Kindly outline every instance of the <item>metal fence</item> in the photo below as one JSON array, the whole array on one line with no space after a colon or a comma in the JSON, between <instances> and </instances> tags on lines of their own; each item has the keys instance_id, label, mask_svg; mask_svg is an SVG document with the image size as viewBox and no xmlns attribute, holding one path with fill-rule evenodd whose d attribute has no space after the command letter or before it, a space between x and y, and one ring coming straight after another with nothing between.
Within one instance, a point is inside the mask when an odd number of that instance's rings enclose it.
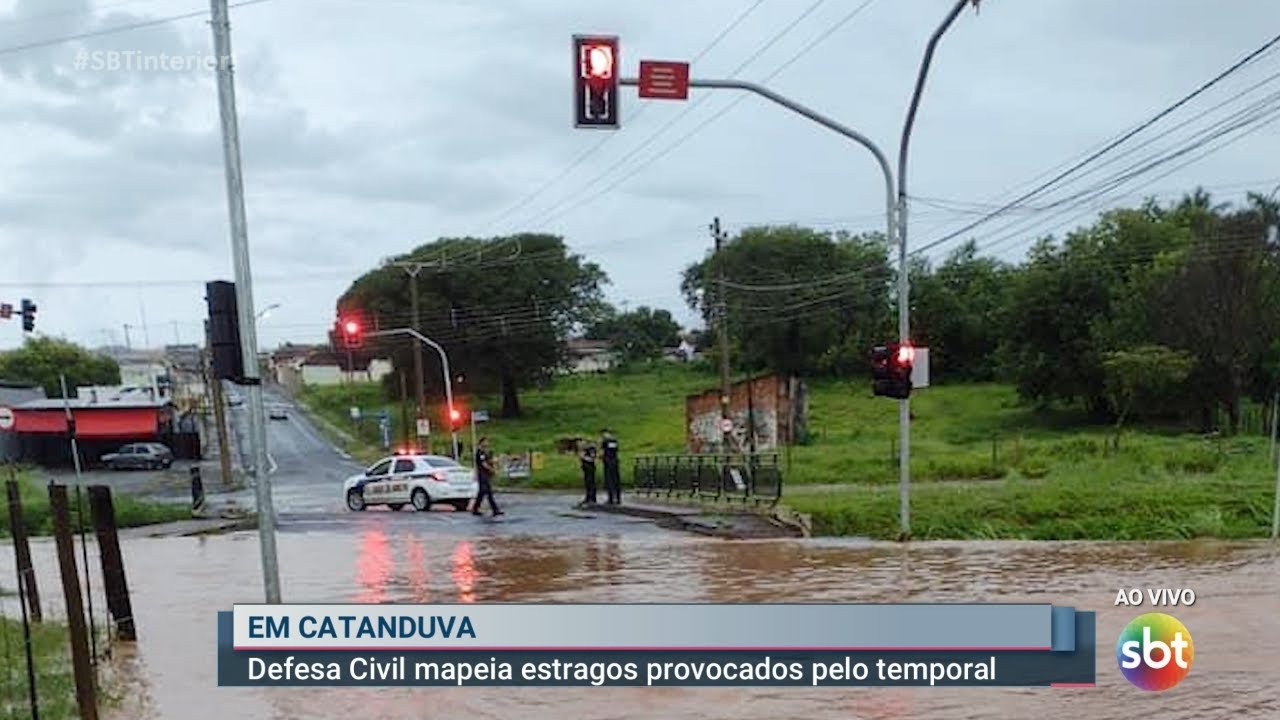
<instances>
[{"instance_id":1,"label":"metal fence","mask_svg":"<svg viewBox=\"0 0 1280 720\"><path fill-rule=\"evenodd\" d=\"M710 500L767 503L775 503L781 498L783 481L779 456L775 454L699 454L695 455L657 455L637 456L634 461L632 491L648 497L685 497Z\"/></svg>"}]
</instances>

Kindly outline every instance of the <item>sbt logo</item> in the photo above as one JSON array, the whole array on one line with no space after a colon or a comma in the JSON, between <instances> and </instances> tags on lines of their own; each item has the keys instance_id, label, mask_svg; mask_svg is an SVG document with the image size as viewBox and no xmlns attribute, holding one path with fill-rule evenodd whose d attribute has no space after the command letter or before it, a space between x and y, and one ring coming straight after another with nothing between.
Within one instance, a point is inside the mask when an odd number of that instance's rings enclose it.
<instances>
[{"instance_id":1,"label":"sbt logo","mask_svg":"<svg viewBox=\"0 0 1280 720\"><path fill-rule=\"evenodd\" d=\"M1194 658L1194 647L1190 633L1182 623L1172 616L1162 613L1147 613L1136 618L1127 625L1121 633L1117 643L1117 657L1121 672L1135 686L1148 691L1166 690L1180 683L1188 674Z\"/></svg>"}]
</instances>

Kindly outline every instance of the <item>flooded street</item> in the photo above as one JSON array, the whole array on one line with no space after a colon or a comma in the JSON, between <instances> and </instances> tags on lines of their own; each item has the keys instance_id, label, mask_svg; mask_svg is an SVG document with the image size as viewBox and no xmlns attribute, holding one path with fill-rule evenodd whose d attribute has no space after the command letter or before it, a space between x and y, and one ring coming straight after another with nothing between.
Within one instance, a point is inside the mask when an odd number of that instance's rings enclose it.
<instances>
[{"instance_id":1,"label":"flooded street","mask_svg":"<svg viewBox=\"0 0 1280 720\"><path fill-rule=\"evenodd\" d=\"M544 602L1029 601L1070 605L1098 612L1098 688L1047 690L773 688L769 689L576 688L270 689L215 687L215 612L262 599L256 536L250 533L202 538L127 540L124 549L140 639L130 660L149 718L276 720L427 717L574 720L617 718L710 719L838 718L849 720L904 718L1129 718L1134 711L1166 718L1272 718L1280 716L1279 651L1269 644L1280 627L1280 556L1265 544L1044 544L964 543L903 546L819 541L732 542L674 534L621 532L594 536L516 536L494 524L483 535L460 535L374 518L348 529L282 533L279 537L284 599L299 602ZM1188 680L1171 692L1147 694L1129 685L1117 671L1113 648L1119 631L1140 610L1112 607L1120 587L1191 587L1198 597L1194 606L1171 611L1192 631L1196 660ZM33 546L47 606L60 594L51 542ZM0 577L13 578L12 547L0 551ZM94 577L94 610L102 617L101 581ZM626 606L618 607L618 623L626 623ZM132 707L116 716L138 717ZM17 612L12 598L4 611Z\"/></svg>"}]
</instances>

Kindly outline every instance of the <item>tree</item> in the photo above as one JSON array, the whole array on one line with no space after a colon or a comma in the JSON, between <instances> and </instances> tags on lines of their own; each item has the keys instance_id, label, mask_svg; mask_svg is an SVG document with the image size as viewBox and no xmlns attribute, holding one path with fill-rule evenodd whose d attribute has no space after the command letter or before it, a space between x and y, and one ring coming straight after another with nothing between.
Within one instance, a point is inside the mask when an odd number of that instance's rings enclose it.
<instances>
[{"instance_id":1,"label":"tree","mask_svg":"<svg viewBox=\"0 0 1280 720\"><path fill-rule=\"evenodd\" d=\"M420 332L444 347L455 375L466 375L465 388L500 390L504 418L520 415L519 390L548 376L565 361L567 335L599 319L604 307L601 287L608 279L600 267L569 251L560 237L539 233L496 238L444 238L393 259L426 264L417 279L420 307ZM370 271L356 280L338 300L338 311L359 310L383 329L412 325L409 277L401 267L385 266ZM376 349L391 355L395 366L412 376L412 343L403 337L377 343ZM444 391L432 352L425 357L425 384L437 392Z\"/></svg>"},{"instance_id":2,"label":"tree","mask_svg":"<svg viewBox=\"0 0 1280 720\"><path fill-rule=\"evenodd\" d=\"M788 374L838 372L865 366L866 354L887 325L891 273L882 236L853 236L846 233L827 233L796 226L748 228L704 260L685 268L681 288L690 307L700 312L712 333L719 332L716 317L722 271L727 279L724 294L733 356L739 366Z\"/></svg>"},{"instance_id":3,"label":"tree","mask_svg":"<svg viewBox=\"0 0 1280 720\"><path fill-rule=\"evenodd\" d=\"M1106 388L1116 416L1115 426L1117 438L1124 423L1140 403L1161 408L1186 379L1195 365L1195 361L1190 354L1157 345L1145 345L1128 350L1111 351L1105 354L1102 363L1106 376Z\"/></svg>"},{"instance_id":4,"label":"tree","mask_svg":"<svg viewBox=\"0 0 1280 720\"><path fill-rule=\"evenodd\" d=\"M997 356L1007 303L1005 297L1014 270L996 259L978 257L976 242L970 241L953 252L941 266L934 270L924 261L917 261L911 269L912 335L916 342L930 349L930 374L943 378L988 381L995 378Z\"/></svg>"},{"instance_id":5,"label":"tree","mask_svg":"<svg viewBox=\"0 0 1280 720\"><path fill-rule=\"evenodd\" d=\"M30 382L43 387L47 397L62 397L60 375L65 375L69 392L74 393L76 388L83 385L116 385L121 383L119 365L111 358L93 353L69 341L47 337L32 337L27 339L22 347L11 351L0 353L0 378L8 380Z\"/></svg>"},{"instance_id":6,"label":"tree","mask_svg":"<svg viewBox=\"0 0 1280 720\"><path fill-rule=\"evenodd\" d=\"M637 309L619 314L611 308L607 309L606 315L589 326L585 337L589 339L609 342L625 361L641 361L660 357L663 349L677 345L680 341L680 327L669 311L642 306Z\"/></svg>"}]
</instances>

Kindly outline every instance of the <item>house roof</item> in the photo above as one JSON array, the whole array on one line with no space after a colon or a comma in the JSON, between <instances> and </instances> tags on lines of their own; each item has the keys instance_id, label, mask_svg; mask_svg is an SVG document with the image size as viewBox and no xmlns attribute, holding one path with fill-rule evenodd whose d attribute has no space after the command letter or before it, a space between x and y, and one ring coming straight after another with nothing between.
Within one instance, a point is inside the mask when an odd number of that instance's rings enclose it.
<instances>
[{"instance_id":1,"label":"house roof","mask_svg":"<svg viewBox=\"0 0 1280 720\"><path fill-rule=\"evenodd\" d=\"M607 341L580 339L570 339L567 343L568 350L572 353L579 354L592 354L608 352L612 349L611 343Z\"/></svg>"},{"instance_id":2,"label":"house roof","mask_svg":"<svg viewBox=\"0 0 1280 720\"><path fill-rule=\"evenodd\" d=\"M337 367L346 372L367 372L374 358L355 354L349 355L344 352L325 351L314 351L306 356L305 360L301 364L305 366L318 366Z\"/></svg>"},{"instance_id":3,"label":"house roof","mask_svg":"<svg viewBox=\"0 0 1280 720\"><path fill-rule=\"evenodd\" d=\"M154 400L136 397L130 397L117 400L103 400L96 403L86 399L74 398L65 400L61 398L46 398L31 400L21 404L17 407L26 410L61 410L68 406L73 409L83 409L87 410L100 409L106 410L140 408L156 408L165 407L171 403L167 400Z\"/></svg>"}]
</instances>

